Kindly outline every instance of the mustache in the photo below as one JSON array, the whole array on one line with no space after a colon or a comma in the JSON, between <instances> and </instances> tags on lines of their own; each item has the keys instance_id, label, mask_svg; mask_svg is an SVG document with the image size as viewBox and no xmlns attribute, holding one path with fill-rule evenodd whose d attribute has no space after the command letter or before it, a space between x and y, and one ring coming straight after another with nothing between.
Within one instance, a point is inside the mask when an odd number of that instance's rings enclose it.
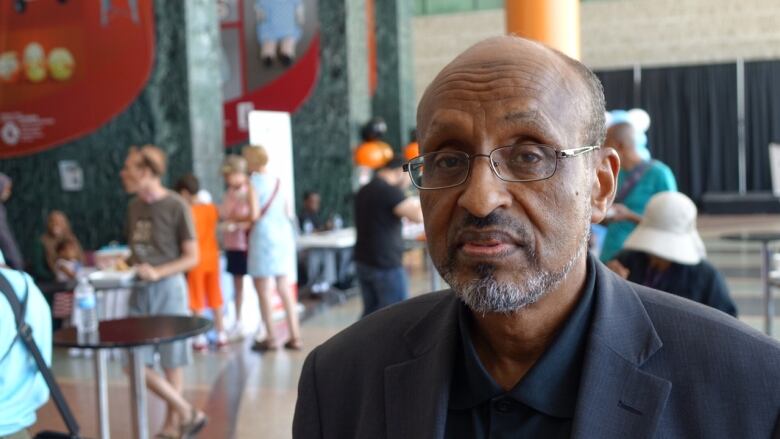
<instances>
[{"instance_id":1,"label":"mustache","mask_svg":"<svg viewBox=\"0 0 780 439\"><path fill-rule=\"evenodd\" d=\"M520 250L525 252L533 262L535 258L535 252L533 244L533 236L527 225L522 223L506 213L498 211L494 211L486 216L480 217L471 214L467 212L463 217L459 219L454 231L449 240L447 256L444 262L445 271L452 271L455 267L455 259L458 248L458 238L462 230L469 229L476 231L482 229L490 229L493 231L505 231L521 243L526 244L521 246ZM490 277L495 268L491 265L479 264L478 271L481 277Z\"/></svg>"},{"instance_id":2,"label":"mustache","mask_svg":"<svg viewBox=\"0 0 780 439\"><path fill-rule=\"evenodd\" d=\"M516 220L511 216L505 213L498 211L494 211L486 216L480 217L467 213L460 221L457 228L460 230L467 228L478 229L492 228L507 231L521 239L522 241L527 242L531 239L531 234L526 225Z\"/></svg>"}]
</instances>

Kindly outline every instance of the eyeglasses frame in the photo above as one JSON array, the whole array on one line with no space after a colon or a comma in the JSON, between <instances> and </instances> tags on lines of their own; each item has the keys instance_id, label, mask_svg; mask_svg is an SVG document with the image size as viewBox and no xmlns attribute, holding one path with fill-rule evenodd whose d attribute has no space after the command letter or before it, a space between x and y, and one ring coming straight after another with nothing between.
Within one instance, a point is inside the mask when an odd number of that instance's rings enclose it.
<instances>
[{"instance_id":1,"label":"eyeglasses frame","mask_svg":"<svg viewBox=\"0 0 780 439\"><path fill-rule=\"evenodd\" d=\"M556 155L556 159L555 168L549 176L543 178L519 180L512 180L501 177L495 167L495 163L491 158L492 154L501 149L520 145L506 145L495 148L488 154L469 154L464 152L468 158L469 163L468 170L465 177L461 182L452 185L433 188L424 188L417 185L412 177L410 170L410 166L411 162L427 155L438 153L441 151L436 151L419 155L404 163L402 167L404 172L408 173L412 183L418 190L431 190L446 189L458 186L468 181L473 168L472 163L473 159L480 157L489 158L490 168L495 176L503 181L512 183L517 182L523 182L542 181L551 178L557 172L558 160L568 158L576 157L601 148L599 145L591 145L574 148L564 149L556 149L554 145L540 144L533 145L549 147L554 150Z\"/></svg>"}]
</instances>

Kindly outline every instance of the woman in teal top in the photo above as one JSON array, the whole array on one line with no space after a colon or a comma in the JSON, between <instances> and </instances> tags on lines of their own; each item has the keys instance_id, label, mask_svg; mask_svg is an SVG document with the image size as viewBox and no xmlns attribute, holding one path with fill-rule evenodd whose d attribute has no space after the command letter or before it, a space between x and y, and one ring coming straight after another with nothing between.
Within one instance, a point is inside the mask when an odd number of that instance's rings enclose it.
<instances>
[{"instance_id":1,"label":"woman in teal top","mask_svg":"<svg viewBox=\"0 0 780 439\"><path fill-rule=\"evenodd\" d=\"M606 262L614 258L621 250L624 242L642 218L646 205L652 196L659 192L672 191L677 191L677 186L675 178L670 168L666 165L656 160L644 161L636 150L634 131L633 127L627 123L617 123L608 129L605 146L614 148L620 157L621 170L618 175L618 184L615 202L608 218L607 232L600 255L601 261Z\"/></svg>"}]
</instances>

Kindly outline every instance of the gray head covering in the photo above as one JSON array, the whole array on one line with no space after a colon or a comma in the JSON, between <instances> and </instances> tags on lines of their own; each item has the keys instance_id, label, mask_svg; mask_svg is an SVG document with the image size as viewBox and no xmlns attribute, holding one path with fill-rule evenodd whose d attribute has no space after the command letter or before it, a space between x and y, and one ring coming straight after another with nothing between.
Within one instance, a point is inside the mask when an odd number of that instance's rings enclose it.
<instances>
[{"instance_id":1,"label":"gray head covering","mask_svg":"<svg viewBox=\"0 0 780 439\"><path fill-rule=\"evenodd\" d=\"M0 173L0 194L4 191L6 187L10 185L12 181L10 177L4 173Z\"/></svg>"}]
</instances>

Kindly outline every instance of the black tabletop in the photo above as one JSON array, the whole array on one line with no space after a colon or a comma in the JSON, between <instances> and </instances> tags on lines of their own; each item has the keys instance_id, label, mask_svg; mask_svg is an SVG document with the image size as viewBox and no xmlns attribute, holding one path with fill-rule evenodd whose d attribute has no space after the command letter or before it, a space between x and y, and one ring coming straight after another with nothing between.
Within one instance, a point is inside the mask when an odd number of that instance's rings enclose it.
<instances>
[{"instance_id":1,"label":"black tabletop","mask_svg":"<svg viewBox=\"0 0 780 439\"><path fill-rule=\"evenodd\" d=\"M780 232L766 231L761 231L757 232L750 232L740 233L726 234L721 236L721 239L735 241L748 241L765 242L780 241Z\"/></svg>"},{"instance_id":2,"label":"black tabletop","mask_svg":"<svg viewBox=\"0 0 780 439\"><path fill-rule=\"evenodd\" d=\"M98 339L87 340L83 337L79 339L75 328L71 327L58 330L53 334L53 342L55 346L93 349L124 348L164 343L189 338L207 331L212 327L211 321L201 317L158 315L154 316L135 317L113 320L99 321Z\"/></svg>"}]
</instances>

